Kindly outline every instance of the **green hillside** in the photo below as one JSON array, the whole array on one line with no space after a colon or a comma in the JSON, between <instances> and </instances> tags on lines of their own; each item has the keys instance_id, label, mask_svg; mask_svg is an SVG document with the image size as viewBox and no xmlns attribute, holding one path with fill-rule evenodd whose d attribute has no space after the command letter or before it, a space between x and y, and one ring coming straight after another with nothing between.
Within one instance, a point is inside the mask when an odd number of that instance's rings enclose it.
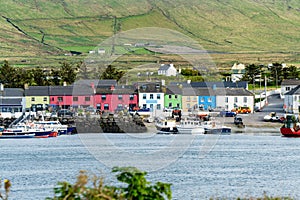
<instances>
[{"instance_id":1,"label":"green hillside","mask_svg":"<svg viewBox=\"0 0 300 200\"><path fill-rule=\"evenodd\" d=\"M197 41L207 50L213 52L212 57L219 62L241 61L256 62L270 62L275 61L293 63L298 64L300 48L300 5L298 0L266 0L262 1L250 0L226 0L222 1L214 0L178 0L174 1L168 0L38 0L7 0L0 2L0 60L8 59L15 63L32 65L36 64L47 65L64 60L80 59L105 39L116 33L141 27L159 27L172 29L187 35ZM64 55L69 51L75 51L83 53L81 57L68 57Z\"/></svg>"}]
</instances>

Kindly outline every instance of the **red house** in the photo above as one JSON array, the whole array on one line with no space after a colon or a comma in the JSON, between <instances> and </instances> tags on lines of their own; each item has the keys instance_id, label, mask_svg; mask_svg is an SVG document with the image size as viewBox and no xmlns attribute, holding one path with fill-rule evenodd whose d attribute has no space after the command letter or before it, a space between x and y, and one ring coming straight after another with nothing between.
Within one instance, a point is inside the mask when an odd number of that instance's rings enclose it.
<instances>
[{"instance_id":1,"label":"red house","mask_svg":"<svg viewBox=\"0 0 300 200\"><path fill-rule=\"evenodd\" d=\"M50 105L55 106L62 108L67 108L74 107L72 108L93 106L94 104L94 90L91 85L81 84L80 85L60 86L50 86L49 89L49 100Z\"/></svg>"},{"instance_id":2,"label":"red house","mask_svg":"<svg viewBox=\"0 0 300 200\"><path fill-rule=\"evenodd\" d=\"M132 86L123 85L121 86L111 85L109 88L105 87L98 87L96 88L95 101L96 107L101 110L113 112L117 111L122 110L125 108L129 109L134 107L138 105L138 96L136 91L134 87Z\"/></svg>"}]
</instances>

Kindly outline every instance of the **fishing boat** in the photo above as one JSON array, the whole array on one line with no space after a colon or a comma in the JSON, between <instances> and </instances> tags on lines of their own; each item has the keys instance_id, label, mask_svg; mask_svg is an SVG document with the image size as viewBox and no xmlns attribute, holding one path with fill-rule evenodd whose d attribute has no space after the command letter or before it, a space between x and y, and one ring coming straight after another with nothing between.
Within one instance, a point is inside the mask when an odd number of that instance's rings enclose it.
<instances>
[{"instance_id":1,"label":"fishing boat","mask_svg":"<svg viewBox=\"0 0 300 200\"><path fill-rule=\"evenodd\" d=\"M34 126L30 123L19 123L17 124L12 126L6 129L5 129L4 133L5 132L25 133L34 134L35 137L40 138L45 138L49 137L49 136L52 132L52 130L51 129L47 129L43 127L39 126L41 127Z\"/></svg>"},{"instance_id":2,"label":"fishing boat","mask_svg":"<svg viewBox=\"0 0 300 200\"><path fill-rule=\"evenodd\" d=\"M176 126L179 134L204 134L205 130L203 126L199 120L200 119L188 119L186 118L181 120L179 125Z\"/></svg>"},{"instance_id":3,"label":"fishing boat","mask_svg":"<svg viewBox=\"0 0 300 200\"><path fill-rule=\"evenodd\" d=\"M14 139L29 138L34 138L35 136L35 134L27 132L19 131L15 131L3 130L3 132L0 132L0 139Z\"/></svg>"},{"instance_id":4,"label":"fishing boat","mask_svg":"<svg viewBox=\"0 0 300 200\"><path fill-rule=\"evenodd\" d=\"M290 137L300 137L300 125L298 122L297 124L296 118L292 115L287 115L286 118L285 122L284 120L284 124L280 129L280 131L283 136Z\"/></svg>"},{"instance_id":5,"label":"fishing boat","mask_svg":"<svg viewBox=\"0 0 300 200\"><path fill-rule=\"evenodd\" d=\"M158 120L155 124L156 128L158 132L158 133L163 134L171 134L178 133L177 126L176 128L177 123L176 125L176 120L174 119L162 119Z\"/></svg>"},{"instance_id":6,"label":"fishing boat","mask_svg":"<svg viewBox=\"0 0 300 200\"><path fill-rule=\"evenodd\" d=\"M231 132L231 127L225 126L220 124L220 122L213 120L211 121L207 121L203 122L203 126L205 130L204 134L230 134Z\"/></svg>"},{"instance_id":7,"label":"fishing boat","mask_svg":"<svg viewBox=\"0 0 300 200\"><path fill-rule=\"evenodd\" d=\"M52 130L53 131L53 135L52 133L51 136L55 136L54 132L55 134L55 131L57 135L66 134L68 133L68 125L64 125L59 122L58 120L56 121L47 121L43 120L41 121L35 121L33 122L34 126L41 127Z\"/></svg>"}]
</instances>

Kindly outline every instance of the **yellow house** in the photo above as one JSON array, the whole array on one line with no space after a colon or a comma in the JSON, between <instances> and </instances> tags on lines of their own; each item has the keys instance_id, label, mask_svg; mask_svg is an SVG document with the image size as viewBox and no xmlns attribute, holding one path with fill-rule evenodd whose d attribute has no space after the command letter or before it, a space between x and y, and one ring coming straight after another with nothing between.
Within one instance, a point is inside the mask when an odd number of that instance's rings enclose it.
<instances>
[{"instance_id":1,"label":"yellow house","mask_svg":"<svg viewBox=\"0 0 300 200\"><path fill-rule=\"evenodd\" d=\"M187 112L193 109L198 108L198 97L197 90L191 87L184 87L182 90L182 110L183 112Z\"/></svg>"},{"instance_id":2,"label":"yellow house","mask_svg":"<svg viewBox=\"0 0 300 200\"><path fill-rule=\"evenodd\" d=\"M48 104L49 106L49 86L30 86L25 88L25 96L26 106L25 106L27 109L32 107L34 105L41 105L45 108Z\"/></svg>"}]
</instances>

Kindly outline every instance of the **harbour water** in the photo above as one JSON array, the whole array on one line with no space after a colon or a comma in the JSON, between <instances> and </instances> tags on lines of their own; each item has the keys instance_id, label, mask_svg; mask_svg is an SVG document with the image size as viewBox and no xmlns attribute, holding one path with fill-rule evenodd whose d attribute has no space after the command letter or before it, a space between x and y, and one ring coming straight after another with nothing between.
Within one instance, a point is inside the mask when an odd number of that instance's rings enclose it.
<instances>
[{"instance_id":1,"label":"harbour water","mask_svg":"<svg viewBox=\"0 0 300 200\"><path fill-rule=\"evenodd\" d=\"M290 196L300 200L300 138L288 138L271 135L258 135L234 134L221 136L211 135L200 135L194 136L190 135L122 134L82 134L69 136L62 136L55 138L13 140L15 139L0 140L1 152L0 163L1 161L0 179L10 179L12 183L12 190L9 199L44 199L54 194L53 189L58 181L68 181L74 183L80 170L84 170L105 177L106 184L113 184L117 182L111 171L111 166L136 166L143 170L148 171L147 179L152 182L160 181L172 183L173 199L208 199L212 197L224 197L228 199L239 197L261 196L265 193L272 196Z\"/></svg>"}]
</instances>

